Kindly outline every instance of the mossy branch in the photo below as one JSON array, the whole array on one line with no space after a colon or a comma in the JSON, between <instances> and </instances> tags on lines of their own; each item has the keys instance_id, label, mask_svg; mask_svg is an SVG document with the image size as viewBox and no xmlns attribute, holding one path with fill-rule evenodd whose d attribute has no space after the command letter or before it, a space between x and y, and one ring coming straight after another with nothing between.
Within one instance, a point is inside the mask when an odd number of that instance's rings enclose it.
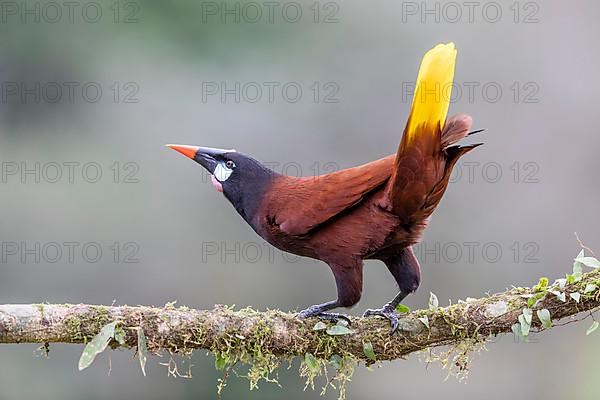
<instances>
[{"instance_id":1,"label":"mossy branch","mask_svg":"<svg viewBox=\"0 0 600 400\"><path fill-rule=\"evenodd\" d=\"M314 330L317 319L299 320L292 314L279 311L258 312L250 309L236 311L220 305L211 310L197 310L181 307L111 306L56 304L0 305L0 343L84 343L92 339L106 323L118 321L125 330L125 346L136 346L138 336L133 328L141 327L147 339L148 351L156 353L163 349L175 353L189 354L195 349L205 349L222 354L255 356L259 354L282 359L311 354L318 359L329 360L334 354L371 364L374 360L394 360L423 349L458 343L468 338L483 340L490 336L512 332L524 309L531 309L533 313L530 324L532 330L544 330L536 310L547 309L554 321L596 309L600 304L600 271L595 270L562 285L516 288L500 293L448 306L415 311L402 318L400 333L390 336L388 322L378 318L352 318L351 334L333 335L325 330ZM120 344L114 340L111 344L114 348ZM365 352L365 343L370 343L369 350Z\"/></svg>"}]
</instances>

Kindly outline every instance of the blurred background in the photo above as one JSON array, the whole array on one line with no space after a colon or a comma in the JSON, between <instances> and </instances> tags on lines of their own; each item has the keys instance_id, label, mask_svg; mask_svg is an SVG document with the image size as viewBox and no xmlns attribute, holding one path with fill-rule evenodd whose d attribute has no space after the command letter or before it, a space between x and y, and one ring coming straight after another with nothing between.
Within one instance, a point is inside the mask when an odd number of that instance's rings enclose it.
<instances>
[{"instance_id":1,"label":"blurred background","mask_svg":"<svg viewBox=\"0 0 600 400\"><path fill-rule=\"evenodd\" d=\"M456 42L458 58L450 113L465 112L474 116L474 128L488 128L475 139L486 144L463 158L416 254L422 262L423 281L419 291L404 302L413 309L427 306L430 291L436 293L442 304L536 282L541 275L556 278L568 273L579 248L574 232L591 248L600 251L598 200L599 136L596 131L600 26L596 23L600 5L594 1L430 3L382 1L358 2L216 2L135 0L131 2L2 2L0 18L0 166L0 240L1 244L0 303L77 303L162 305L171 301L194 308L211 308L216 304L295 310L335 297L334 279L326 265L275 251L252 232L223 197L212 188L203 168L164 147L165 142L235 148L291 175L311 175L354 166L395 152L409 111L411 91L423 53L439 42ZM467 383L445 378L447 372L414 356L369 371L360 366L348 388L348 398L396 398L497 399L510 397L598 399L599 337L584 335L590 320L537 335L527 344L508 335L488 345L488 350L475 355ZM52 345L47 360L31 345L1 345L0 350L0 399L216 398L214 359L201 350L192 357L193 379L172 379L160 364L169 358L150 358L145 379L130 351L107 352L81 374L76 367L82 346ZM280 369L280 386L265 383L250 393L245 379L230 378L223 399L319 399L319 391L304 390L295 361L290 370ZM396 293L394 282L381 262L366 262L364 296L352 314L383 304Z\"/></svg>"}]
</instances>

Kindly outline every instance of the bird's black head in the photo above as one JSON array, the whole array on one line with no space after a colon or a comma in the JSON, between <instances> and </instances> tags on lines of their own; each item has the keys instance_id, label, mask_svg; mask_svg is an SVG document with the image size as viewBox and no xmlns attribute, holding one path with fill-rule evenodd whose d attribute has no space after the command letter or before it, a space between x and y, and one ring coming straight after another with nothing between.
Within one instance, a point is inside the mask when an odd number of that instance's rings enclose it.
<instances>
[{"instance_id":1,"label":"bird's black head","mask_svg":"<svg viewBox=\"0 0 600 400\"><path fill-rule=\"evenodd\" d=\"M219 191L223 193L245 220L254 226L254 218L263 197L277 174L258 161L234 150L182 145L166 145L192 159L201 165L210 173L213 186Z\"/></svg>"}]
</instances>

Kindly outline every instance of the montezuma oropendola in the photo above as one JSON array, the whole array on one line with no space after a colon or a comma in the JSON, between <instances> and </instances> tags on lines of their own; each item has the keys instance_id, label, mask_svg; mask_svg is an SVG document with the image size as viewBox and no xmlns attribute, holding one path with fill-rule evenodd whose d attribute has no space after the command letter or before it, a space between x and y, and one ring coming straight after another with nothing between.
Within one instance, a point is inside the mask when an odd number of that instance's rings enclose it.
<instances>
[{"instance_id":1,"label":"montezuma oropendola","mask_svg":"<svg viewBox=\"0 0 600 400\"><path fill-rule=\"evenodd\" d=\"M454 43L438 45L425 54L419 71L409 117L397 153L363 165L316 177L293 177L277 174L252 158L233 150L181 145L167 145L194 160L210 172L213 185L228 199L243 218L260 236L279 249L299 255L321 260L331 267L337 286L337 299L309 307L298 313L300 317L316 316L335 320L343 316L327 311L339 307L351 307L361 299L363 259L378 259L384 262L399 286L399 293L380 309L367 309L363 316L379 315L391 320L392 334L398 327L398 315L395 308L406 296L416 290L420 282L420 267L411 247L418 242L447 186L452 168L461 156L482 143L462 146L456 143L468 135L473 120L467 114L456 115L446 120L457 52Z\"/></svg>"}]
</instances>

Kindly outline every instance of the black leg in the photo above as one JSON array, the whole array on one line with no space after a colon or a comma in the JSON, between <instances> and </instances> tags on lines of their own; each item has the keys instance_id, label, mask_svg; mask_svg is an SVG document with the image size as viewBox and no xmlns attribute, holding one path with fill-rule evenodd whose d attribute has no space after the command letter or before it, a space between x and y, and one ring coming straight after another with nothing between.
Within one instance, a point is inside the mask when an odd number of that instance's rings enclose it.
<instances>
[{"instance_id":1,"label":"black leg","mask_svg":"<svg viewBox=\"0 0 600 400\"><path fill-rule=\"evenodd\" d=\"M365 317L376 315L381 316L390 320L392 334L399 328L399 315L395 310L396 306L409 294L416 290L420 281L420 270L418 262L411 248L407 248L401 249L397 255L383 260L395 279L399 287L400 291L391 301L387 303L380 309L367 309L363 315Z\"/></svg>"},{"instance_id":2,"label":"black leg","mask_svg":"<svg viewBox=\"0 0 600 400\"><path fill-rule=\"evenodd\" d=\"M395 309L398 304L408 295L407 293L399 292L391 301L385 304L382 308L378 309L368 309L363 313L363 317L376 316L381 316L388 319L391 324L391 334L397 331L399 324L399 315Z\"/></svg>"},{"instance_id":3,"label":"black leg","mask_svg":"<svg viewBox=\"0 0 600 400\"><path fill-rule=\"evenodd\" d=\"M311 306L306 309L299 312L297 316L301 318L316 317L337 322L342 319L350 323L349 317L339 313L326 312L337 307L350 307L356 304L360 299L362 291L362 260L358 259L351 259L342 265L338 263L329 263L335 279L339 299L321 304Z\"/></svg>"},{"instance_id":4,"label":"black leg","mask_svg":"<svg viewBox=\"0 0 600 400\"><path fill-rule=\"evenodd\" d=\"M299 312L297 315L300 318L316 317L322 319L324 319L336 322L342 319L350 323L350 320L347 316L337 313L326 312L339 306L337 301L331 301L325 303L311 306Z\"/></svg>"}]
</instances>

